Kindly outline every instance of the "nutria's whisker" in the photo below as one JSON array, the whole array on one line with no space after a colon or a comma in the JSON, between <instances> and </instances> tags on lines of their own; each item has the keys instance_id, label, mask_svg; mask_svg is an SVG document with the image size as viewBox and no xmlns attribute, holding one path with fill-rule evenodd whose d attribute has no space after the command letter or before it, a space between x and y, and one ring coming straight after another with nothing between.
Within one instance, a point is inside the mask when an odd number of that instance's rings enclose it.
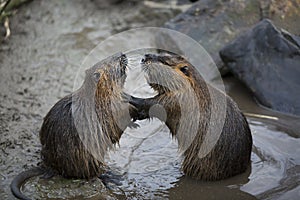
<instances>
[{"instance_id":1,"label":"nutria's whisker","mask_svg":"<svg viewBox=\"0 0 300 200\"><path fill-rule=\"evenodd\" d=\"M143 55L141 54L131 54L126 56L129 58L134 58L139 57L143 57Z\"/></svg>"},{"instance_id":2,"label":"nutria's whisker","mask_svg":"<svg viewBox=\"0 0 300 200\"><path fill-rule=\"evenodd\" d=\"M141 59L143 57L140 55L129 55L127 56L128 60L135 61L137 61Z\"/></svg>"},{"instance_id":3,"label":"nutria's whisker","mask_svg":"<svg viewBox=\"0 0 300 200\"><path fill-rule=\"evenodd\" d=\"M129 61L127 67L132 70L138 68L139 66L139 64L130 62Z\"/></svg>"}]
</instances>

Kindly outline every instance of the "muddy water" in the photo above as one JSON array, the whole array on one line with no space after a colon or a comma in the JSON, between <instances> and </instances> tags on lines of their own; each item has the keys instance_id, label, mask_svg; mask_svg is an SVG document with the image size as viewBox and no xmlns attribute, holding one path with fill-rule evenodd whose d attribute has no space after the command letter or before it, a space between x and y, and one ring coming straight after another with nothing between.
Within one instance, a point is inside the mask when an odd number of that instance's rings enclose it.
<instances>
[{"instance_id":1,"label":"muddy water","mask_svg":"<svg viewBox=\"0 0 300 200\"><path fill-rule=\"evenodd\" d=\"M297 199L300 195L300 190L299 186L300 180L300 142L298 129L300 130L299 118L283 115L258 106L246 88L234 78L230 77L224 79L227 92L237 101L240 107L247 116L253 136L253 149L251 158L252 162L251 167L248 171L240 175L226 180L215 182L210 182L196 181L183 175L180 170L180 164L181 158L177 148L177 142L170 136L168 128L158 120L145 120L140 122L140 128L136 129L127 129L122 137L119 148L114 152L110 153L110 158L106 160L110 165L123 175L125 179L121 187L125 192L128 197L136 197L156 199L164 198L177 199ZM131 94L138 96L151 96L151 90L147 85L141 81L138 88L134 85L126 86L135 88ZM133 79L135 83L141 80L136 74ZM137 194L132 191L139 191Z\"/></svg>"},{"instance_id":2,"label":"muddy water","mask_svg":"<svg viewBox=\"0 0 300 200\"><path fill-rule=\"evenodd\" d=\"M157 7L153 9L149 3L145 4L141 1L129 1L117 6L103 5L95 2L75 0L71 2L58 1L34 1L22 8L11 20L12 37L0 46L0 135L0 181L0 196L4 199L13 199L9 186L12 178L21 171L36 165L40 160L39 154L40 148L38 133L43 117L55 102L72 91L75 77L82 61L89 52L100 42L111 35L126 29L144 26L160 26L179 11L175 9L169 9L164 6ZM224 181L214 182L203 182L184 177L180 170L181 158L177 150L177 142L171 138L167 127L157 120L146 121L139 121L140 129L127 129L122 137L119 147L107 157L106 161L114 173L122 175L122 186L112 186L112 190L107 190L99 180L84 181L80 180L65 180L58 177L50 180L35 178L31 180L25 185L24 192L34 198L78 198L96 199L119 198L142 199L146 198L163 199L269 199L297 199L300 195L299 185L300 181L300 144L299 133L300 127L299 118L279 114L257 106L251 96L241 84L234 79L226 78L225 84L230 95L236 100L243 111L251 115L260 113L263 117L248 117L253 135L254 145L253 149L251 170L243 174ZM133 94L148 96L154 95L143 83L137 87L130 84L126 87L133 89Z\"/></svg>"}]
</instances>

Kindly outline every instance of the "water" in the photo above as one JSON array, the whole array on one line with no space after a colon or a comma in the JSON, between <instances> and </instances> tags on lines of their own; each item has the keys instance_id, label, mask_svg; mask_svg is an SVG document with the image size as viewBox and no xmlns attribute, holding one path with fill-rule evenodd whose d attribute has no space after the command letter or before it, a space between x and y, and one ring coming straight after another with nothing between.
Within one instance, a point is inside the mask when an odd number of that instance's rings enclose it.
<instances>
[{"instance_id":1,"label":"water","mask_svg":"<svg viewBox=\"0 0 300 200\"><path fill-rule=\"evenodd\" d=\"M300 160L300 139L291 128L296 128L294 124L299 118L287 116L264 109L256 105L254 100L243 86L233 78L226 78L225 83L229 92L248 116L255 114L259 117L247 117L252 132L253 140L253 148L251 158L251 169L240 175L223 181L213 182L209 182L197 181L183 175L180 169L181 156L177 149L178 147L176 140L171 137L168 128L157 119L140 121L140 129L127 129L121 139L119 148L114 152L110 153L110 159L107 159L108 164L126 177L121 188L124 190L127 196L131 197L132 191L138 191L139 197L161 199L167 198L174 199L225 199L283 199L289 197L288 199L295 199L299 196L300 170L299 164ZM139 87L133 95L140 96L144 93L151 94L151 90L145 86L145 88ZM244 97L247 101L243 101Z\"/></svg>"},{"instance_id":2,"label":"water","mask_svg":"<svg viewBox=\"0 0 300 200\"><path fill-rule=\"evenodd\" d=\"M175 15L178 11L165 8L152 8L142 3L126 3L116 7L109 6L104 9L88 1L75 0L71 3L64 1L35 1L20 9L17 15L11 19L12 38L0 46L0 83L1 87L0 100L0 149L0 195L4 200L13 198L9 188L10 183L13 177L23 170L36 165L40 160L40 147L38 132L44 116L57 100L70 93L74 86L74 80L82 62L92 48L109 36L119 31L135 27L148 26L160 26L165 21ZM37 198L41 195L50 198L56 196L62 198L72 197L92 199L118 198L141 199L246 199L298 199L300 195L300 170L299 166L300 158L299 138L300 122L299 118L270 111L259 106L243 86L233 78L225 78L225 85L227 90L245 113L271 116L271 120L264 117L248 117L254 143L251 159L251 169L243 174L226 180L215 182L209 182L197 181L183 175L180 169L181 156L177 149L177 142L170 136L168 128L157 119L139 121L140 129L127 129L121 139L119 147L106 158L107 163L114 172L122 175L122 185L115 187L110 191L105 188L99 180L68 180L56 178L49 181L35 178L27 182L25 186L26 194ZM132 66L128 80L141 81L140 85L127 82L125 88L137 96L147 97L155 95L144 82L144 78L137 69ZM138 61L140 57L130 57L131 61ZM108 50L114 47L106 46Z\"/></svg>"}]
</instances>

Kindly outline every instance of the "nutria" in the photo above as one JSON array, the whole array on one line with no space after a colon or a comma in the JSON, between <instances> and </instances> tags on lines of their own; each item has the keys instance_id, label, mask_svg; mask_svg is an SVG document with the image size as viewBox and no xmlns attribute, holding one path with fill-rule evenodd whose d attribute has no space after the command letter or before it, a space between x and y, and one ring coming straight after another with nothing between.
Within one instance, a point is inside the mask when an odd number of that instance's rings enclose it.
<instances>
[{"instance_id":1,"label":"nutria","mask_svg":"<svg viewBox=\"0 0 300 200\"><path fill-rule=\"evenodd\" d=\"M58 101L50 110L44 119L39 135L42 147L41 152L42 161L41 166L21 173L14 179L11 185L11 190L16 197L22 199L29 199L20 192L20 187L28 178L46 173L51 174L60 175L67 178L76 178L89 179L94 177L98 177L105 171L104 156L107 151L112 148L119 140L125 128L132 123L129 112L133 115L134 109L126 99L128 95L123 94L122 90L126 77L127 57L123 54L116 54L98 63L86 71L85 80L81 87L76 91Z\"/></svg>"},{"instance_id":2,"label":"nutria","mask_svg":"<svg viewBox=\"0 0 300 200\"><path fill-rule=\"evenodd\" d=\"M158 94L154 97L142 100L133 98L129 101L140 110L138 119L142 119L156 117L165 122L171 133L178 140L179 150L182 150L183 156L182 170L187 175L197 179L211 181L224 179L244 172L249 167L252 145L252 138L250 129L246 119L239 109L236 103L228 96L219 90L208 84L198 72L194 66L181 56L172 54L158 54L160 55L147 54L142 60L142 68L146 74L146 78L148 83ZM220 126L218 135L218 127L214 126Z\"/></svg>"}]
</instances>

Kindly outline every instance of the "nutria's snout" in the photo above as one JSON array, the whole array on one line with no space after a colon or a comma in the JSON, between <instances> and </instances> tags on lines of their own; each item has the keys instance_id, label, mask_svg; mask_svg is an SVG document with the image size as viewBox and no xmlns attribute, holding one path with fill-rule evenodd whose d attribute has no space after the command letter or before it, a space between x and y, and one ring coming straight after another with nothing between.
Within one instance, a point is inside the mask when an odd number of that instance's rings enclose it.
<instances>
[{"instance_id":1,"label":"nutria's snout","mask_svg":"<svg viewBox=\"0 0 300 200\"><path fill-rule=\"evenodd\" d=\"M120 57L120 66L125 70L128 65L128 59L126 55L124 54L123 53Z\"/></svg>"},{"instance_id":2,"label":"nutria's snout","mask_svg":"<svg viewBox=\"0 0 300 200\"><path fill-rule=\"evenodd\" d=\"M141 61L141 64L144 65L149 65L154 63L171 67L173 67L181 63L182 63L186 62L182 56L176 55L176 56L170 53L166 54L166 53L162 55L148 54L147 53Z\"/></svg>"},{"instance_id":3,"label":"nutria's snout","mask_svg":"<svg viewBox=\"0 0 300 200\"><path fill-rule=\"evenodd\" d=\"M153 54L146 54L142 60L141 61L142 64L146 64L146 65L156 61L158 61L158 56L157 56Z\"/></svg>"},{"instance_id":4,"label":"nutria's snout","mask_svg":"<svg viewBox=\"0 0 300 200\"><path fill-rule=\"evenodd\" d=\"M126 55L120 52L119 52L104 59L85 71L86 74L85 83L90 86L90 81L92 80L95 85L94 86L98 84L105 84L109 85L113 83L119 83L122 85L125 80L126 76L126 69L128 65L128 60Z\"/></svg>"},{"instance_id":5,"label":"nutria's snout","mask_svg":"<svg viewBox=\"0 0 300 200\"><path fill-rule=\"evenodd\" d=\"M124 83L127 76L126 71L126 70L128 66L128 59L126 55L122 53L118 53L108 58L105 63L104 67L104 71L106 71L108 77L110 77L109 81L110 80L114 82L112 83L120 83L117 85L123 86Z\"/></svg>"},{"instance_id":6,"label":"nutria's snout","mask_svg":"<svg viewBox=\"0 0 300 200\"><path fill-rule=\"evenodd\" d=\"M150 71L153 71L154 66L158 65L162 63L160 57L156 55L152 54L145 54L143 59L141 60L141 64L143 71L147 73L147 74L151 74Z\"/></svg>"},{"instance_id":7,"label":"nutria's snout","mask_svg":"<svg viewBox=\"0 0 300 200\"><path fill-rule=\"evenodd\" d=\"M172 64L170 62L170 56L166 55L168 54L163 55L147 54L146 53L144 57L141 61L142 64L147 65L151 64L152 63L159 63L164 65L171 66Z\"/></svg>"},{"instance_id":8,"label":"nutria's snout","mask_svg":"<svg viewBox=\"0 0 300 200\"><path fill-rule=\"evenodd\" d=\"M122 76L126 75L126 69L128 65L128 59L126 55L122 53L118 58L119 62L120 70L120 76Z\"/></svg>"},{"instance_id":9,"label":"nutria's snout","mask_svg":"<svg viewBox=\"0 0 300 200\"><path fill-rule=\"evenodd\" d=\"M176 91L180 89L181 88L189 86L188 84L187 86L187 81L182 76L182 75L177 72L179 70L176 70L177 66L175 62L176 61L178 60L177 57L173 58L172 56L165 54L161 55L151 54L145 54L143 59L141 61L141 67L142 69L145 73L145 77L147 82L150 86L150 87L156 91L160 94L161 94L172 91Z\"/></svg>"}]
</instances>

